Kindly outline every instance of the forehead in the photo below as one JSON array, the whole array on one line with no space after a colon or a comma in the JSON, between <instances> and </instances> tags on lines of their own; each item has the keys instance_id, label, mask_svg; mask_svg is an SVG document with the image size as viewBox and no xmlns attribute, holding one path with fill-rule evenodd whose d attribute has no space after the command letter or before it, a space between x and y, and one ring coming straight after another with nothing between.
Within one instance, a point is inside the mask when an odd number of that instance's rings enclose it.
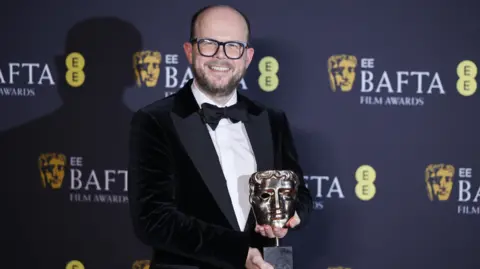
<instances>
[{"instance_id":1,"label":"forehead","mask_svg":"<svg viewBox=\"0 0 480 269\"><path fill-rule=\"evenodd\" d=\"M198 18L196 26L196 33L197 37L202 38L213 38L222 41L234 40L239 41L247 41L247 33L248 31L246 23L242 16L236 12L228 9L216 9L207 11Z\"/></svg>"},{"instance_id":2,"label":"forehead","mask_svg":"<svg viewBox=\"0 0 480 269\"><path fill-rule=\"evenodd\" d=\"M258 187L261 188L274 188L287 187L289 188L293 186L294 185L293 181L289 180L270 179L266 179L261 182Z\"/></svg>"}]
</instances>

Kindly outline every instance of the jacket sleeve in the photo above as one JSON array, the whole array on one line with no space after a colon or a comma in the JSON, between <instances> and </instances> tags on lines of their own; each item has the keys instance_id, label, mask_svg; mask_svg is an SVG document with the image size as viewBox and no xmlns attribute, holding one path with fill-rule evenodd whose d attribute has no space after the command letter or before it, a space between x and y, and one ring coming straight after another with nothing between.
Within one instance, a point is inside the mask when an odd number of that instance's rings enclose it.
<instances>
[{"instance_id":1,"label":"jacket sleeve","mask_svg":"<svg viewBox=\"0 0 480 269\"><path fill-rule=\"evenodd\" d=\"M313 200L310 192L305 183L303 171L299 163L296 149L293 137L291 131L289 122L287 117L284 112L281 112L282 127L281 144L281 149L283 169L287 170L291 170L295 172L298 177L300 182L297 195L296 204L296 211L301 221L299 225L295 226L292 230L300 229L302 227L308 222L313 206Z\"/></svg>"},{"instance_id":2,"label":"jacket sleeve","mask_svg":"<svg viewBox=\"0 0 480 269\"><path fill-rule=\"evenodd\" d=\"M173 162L172 149L169 145L165 130L153 116L144 111L140 110L132 117L129 142L129 164L128 168L129 184L129 197L130 211L136 236L144 243L156 249L160 249L200 261L212 263L224 268L244 268L250 242L247 234L211 224L181 212L176 206L175 187L175 169L182 169L180 164L177 168Z\"/></svg>"}]
</instances>

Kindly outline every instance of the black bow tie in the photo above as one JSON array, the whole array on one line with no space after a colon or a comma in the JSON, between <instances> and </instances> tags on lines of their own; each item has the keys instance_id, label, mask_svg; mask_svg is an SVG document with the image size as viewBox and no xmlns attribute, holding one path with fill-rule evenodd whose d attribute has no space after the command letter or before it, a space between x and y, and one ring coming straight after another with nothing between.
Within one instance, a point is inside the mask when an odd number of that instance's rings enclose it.
<instances>
[{"instance_id":1,"label":"black bow tie","mask_svg":"<svg viewBox=\"0 0 480 269\"><path fill-rule=\"evenodd\" d=\"M202 103L200 113L205 123L209 124L214 131L218 125L219 121L223 118L230 119L234 124L240 121L245 122L248 118L248 113L242 102L237 102L236 104L228 107L220 107L210 104L206 103Z\"/></svg>"}]
</instances>

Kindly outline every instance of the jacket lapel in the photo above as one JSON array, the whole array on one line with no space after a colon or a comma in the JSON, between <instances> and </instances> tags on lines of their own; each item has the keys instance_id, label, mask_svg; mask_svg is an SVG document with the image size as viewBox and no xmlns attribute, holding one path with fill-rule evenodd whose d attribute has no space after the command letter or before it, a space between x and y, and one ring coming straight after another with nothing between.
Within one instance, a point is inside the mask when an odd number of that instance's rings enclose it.
<instances>
[{"instance_id":1,"label":"jacket lapel","mask_svg":"<svg viewBox=\"0 0 480 269\"><path fill-rule=\"evenodd\" d=\"M244 123L257 163L257 171L275 169L274 164L274 148L272 135L273 135L269 116L267 110L256 105L250 100L244 96L239 94L239 101L245 102L247 105L249 113L249 120ZM251 208L245 227L245 231L248 231L254 228L256 223L252 208Z\"/></svg>"},{"instance_id":2,"label":"jacket lapel","mask_svg":"<svg viewBox=\"0 0 480 269\"><path fill-rule=\"evenodd\" d=\"M239 94L239 101L245 102L247 105L249 113L249 120L244 123L257 163L257 169L258 171L274 169L274 151L272 133L268 112L267 110L256 105L244 96Z\"/></svg>"},{"instance_id":3,"label":"jacket lapel","mask_svg":"<svg viewBox=\"0 0 480 269\"><path fill-rule=\"evenodd\" d=\"M191 80L172 97L175 98L171 116L179 137L193 163L197 169L220 209L231 225L234 230L240 230L233 208L223 172L214 146L207 128L198 113L199 107L191 91L191 84L194 80ZM256 159L258 171L272 169L274 169L274 151L271 127L268 112L265 108L258 106L246 97L239 93L238 100L246 103L249 114L249 119L244 124ZM251 228L253 214L251 209L248 220L245 228Z\"/></svg>"},{"instance_id":4,"label":"jacket lapel","mask_svg":"<svg viewBox=\"0 0 480 269\"><path fill-rule=\"evenodd\" d=\"M197 112L199 108L190 89L191 80L184 88L180 89L174 97L175 98L173 112L171 116L179 137L193 163L197 169L220 209L234 230L239 230L238 224L227 187L225 178L215 149L209 133L200 116Z\"/></svg>"}]
</instances>

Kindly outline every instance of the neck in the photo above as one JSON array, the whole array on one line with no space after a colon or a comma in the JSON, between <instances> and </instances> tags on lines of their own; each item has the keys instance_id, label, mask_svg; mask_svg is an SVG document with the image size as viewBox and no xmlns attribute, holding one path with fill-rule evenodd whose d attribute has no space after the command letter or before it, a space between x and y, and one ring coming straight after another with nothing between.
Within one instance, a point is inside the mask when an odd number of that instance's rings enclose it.
<instances>
[{"instance_id":1,"label":"neck","mask_svg":"<svg viewBox=\"0 0 480 269\"><path fill-rule=\"evenodd\" d=\"M226 95L222 94L223 95L217 94L218 95L213 94L210 92L206 91L203 89L194 81L195 84L198 89L212 100L219 105L224 105L231 99L234 94L236 94L236 90L234 90L230 93Z\"/></svg>"}]
</instances>

